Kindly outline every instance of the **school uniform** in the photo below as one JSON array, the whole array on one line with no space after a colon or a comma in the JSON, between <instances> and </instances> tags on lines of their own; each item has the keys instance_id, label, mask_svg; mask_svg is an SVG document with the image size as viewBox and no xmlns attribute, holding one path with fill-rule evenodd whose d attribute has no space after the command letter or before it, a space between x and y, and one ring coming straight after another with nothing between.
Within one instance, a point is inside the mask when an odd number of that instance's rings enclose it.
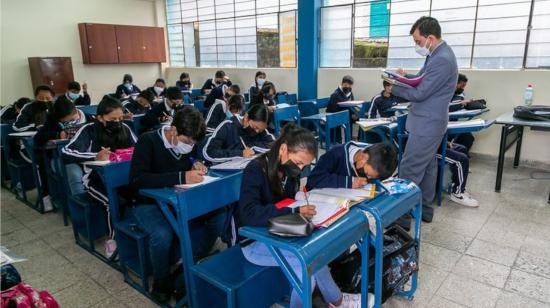
<instances>
[{"instance_id":1,"label":"school uniform","mask_svg":"<svg viewBox=\"0 0 550 308\"><path fill-rule=\"evenodd\" d=\"M260 86L259 86L255 83L253 83L250 88L249 91L249 99L250 101L255 100L257 100L257 98L260 92L261 88Z\"/></svg>"},{"instance_id":2,"label":"school uniform","mask_svg":"<svg viewBox=\"0 0 550 308\"><path fill-rule=\"evenodd\" d=\"M286 198L294 198L295 195L299 188L299 179L295 179L286 177L281 180L281 185L283 189L284 196L277 196L273 194L267 176L267 167L270 163L265 156L260 156L249 163L243 172L240 194L240 199L236 211L236 222L238 227L248 226L257 227L267 227L270 218L292 213L298 211L298 208L294 209L288 208L276 208L275 204ZM240 245L244 256L249 262L261 266L278 266L278 264L268 249L266 245L260 242L241 239ZM323 294L325 301L333 303L342 298L342 295L338 287L333 280L327 266L324 266L316 272L312 274L312 280L318 285ZM297 273L301 273L301 263L295 255L282 249L282 253L289 266ZM291 294L290 307L297 307L301 306L301 300L294 289ZM316 288L313 285L312 290Z\"/></svg>"},{"instance_id":3,"label":"school uniform","mask_svg":"<svg viewBox=\"0 0 550 308\"><path fill-rule=\"evenodd\" d=\"M2 123L6 123L13 124L18 114L14 105L6 105L8 106L3 106L0 111L0 122Z\"/></svg>"},{"instance_id":4,"label":"school uniform","mask_svg":"<svg viewBox=\"0 0 550 308\"><path fill-rule=\"evenodd\" d=\"M48 113L45 124L37 130L38 131L34 137L34 141L35 145L40 146L45 144L51 140L59 139L61 132L65 131L67 139L71 139L78 131L81 127L87 123L93 122L93 117L84 113L83 111L77 108L77 112L79 113L79 118L76 122L69 125L64 125L60 123L54 113Z\"/></svg>"},{"instance_id":5,"label":"school uniform","mask_svg":"<svg viewBox=\"0 0 550 308\"><path fill-rule=\"evenodd\" d=\"M122 149L134 146L137 139L130 127L123 123L122 126L128 137L122 144L115 144L114 141L110 141L110 144L101 144L98 138L99 130L103 125L100 121L95 121L82 126L80 129L67 145L62 150L62 158L66 164L77 163L81 163L87 161L94 161L97 155L102 149L102 147L109 148L111 152ZM90 197L106 208L108 216L108 222L110 234L112 236L112 227L110 224L109 201L104 185L98 173L89 168L84 165L83 170L84 171L82 181L85 188Z\"/></svg>"},{"instance_id":6,"label":"school uniform","mask_svg":"<svg viewBox=\"0 0 550 308\"><path fill-rule=\"evenodd\" d=\"M201 93L204 95L206 94L206 90L212 90L222 85L232 86L232 82L229 80L224 80L221 84L217 84L212 81L215 79L211 78L206 80L201 89Z\"/></svg>"},{"instance_id":7,"label":"school uniform","mask_svg":"<svg viewBox=\"0 0 550 308\"><path fill-rule=\"evenodd\" d=\"M50 112L53 105L51 102L46 103L42 102L34 101L27 104L22 108L13 125L13 130L20 132L30 130L37 130L37 128L44 124L48 112Z\"/></svg>"},{"instance_id":8,"label":"school uniform","mask_svg":"<svg viewBox=\"0 0 550 308\"><path fill-rule=\"evenodd\" d=\"M464 193L467 182L469 171L469 158L467 154L467 150L465 146L458 144L453 144L453 147L447 147L446 152L446 156L445 161L449 166L451 171L452 177L452 181L449 190L450 193L459 194ZM442 159L441 153L440 155L439 153L435 155L438 159Z\"/></svg>"},{"instance_id":9,"label":"school uniform","mask_svg":"<svg viewBox=\"0 0 550 308\"><path fill-rule=\"evenodd\" d=\"M362 151L371 146L370 144L360 143L351 141L344 144L336 145L320 157L318 162L313 169L308 177L306 186L309 191L316 188L352 188L352 178L357 176L355 169L353 158L358 151Z\"/></svg>"},{"instance_id":10,"label":"school uniform","mask_svg":"<svg viewBox=\"0 0 550 308\"><path fill-rule=\"evenodd\" d=\"M183 104L180 105L175 109L168 105L167 100L164 98L164 102L154 105L141 119L141 123L143 131L148 131L157 128L160 124L160 118L164 116L169 116L173 118L176 112L183 108Z\"/></svg>"},{"instance_id":11,"label":"school uniform","mask_svg":"<svg viewBox=\"0 0 550 308\"><path fill-rule=\"evenodd\" d=\"M449 135L448 140L461 145L465 146L468 154L475 140L474 136L470 131L465 133L453 135ZM463 93L457 94L456 91L449 105L449 112L459 111L465 108L462 103L465 99L465 94Z\"/></svg>"},{"instance_id":12,"label":"school uniform","mask_svg":"<svg viewBox=\"0 0 550 308\"><path fill-rule=\"evenodd\" d=\"M191 92L192 88L192 84L190 83L185 83L179 80L176 83L176 87L177 87L183 92Z\"/></svg>"},{"instance_id":13,"label":"school uniform","mask_svg":"<svg viewBox=\"0 0 550 308\"><path fill-rule=\"evenodd\" d=\"M134 99L130 99L123 105L125 109L135 115L142 115L147 113L156 103L152 102L149 106L145 107L140 104L135 100Z\"/></svg>"},{"instance_id":14,"label":"school uniform","mask_svg":"<svg viewBox=\"0 0 550 308\"><path fill-rule=\"evenodd\" d=\"M390 97L385 97L382 90L381 93L373 97L371 101L371 106L368 113L370 118L374 118L385 117L383 118L391 117L395 115L395 111L391 111L390 109L398 104L407 101L394 95L390 93Z\"/></svg>"},{"instance_id":15,"label":"school uniform","mask_svg":"<svg viewBox=\"0 0 550 308\"><path fill-rule=\"evenodd\" d=\"M145 90L152 94L154 98L163 98L165 97L165 93L166 89L164 89L159 93L153 88L155 87L149 87Z\"/></svg>"},{"instance_id":16,"label":"school uniform","mask_svg":"<svg viewBox=\"0 0 550 308\"><path fill-rule=\"evenodd\" d=\"M347 110L349 109L342 107L338 105L339 102L352 101L354 100L353 92L351 92L347 94L345 94L340 86L339 86L330 96L328 105L325 112L332 113Z\"/></svg>"},{"instance_id":17,"label":"school uniform","mask_svg":"<svg viewBox=\"0 0 550 308\"><path fill-rule=\"evenodd\" d=\"M131 84L130 86L126 86L126 84L119 84L116 89L116 93L115 93L117 98L120 99L124 98L123 95L124 93L126 96L130 96L132 94L137 94L141 91L137 85Z\"/></svg>"},{"instance_id":18,"label":"school uniform","mask_svg":"<svg viewBox=\"0 0 550 308\"><path fill-rule=\"evenodd\" d=\"M251 97L250 100L250 106L252 106L258 104L263 104L266 106L275 106L276 104L275 100L273 99L268 99L264 98L262 99L260 95L256 95L258 96Z\"/></svg>"},{"instance_id":19,"label":"school uniform","mask_svg":"<svg viewBox=\"0 0 550 308\"><path fill-rule=\"evenodd\" d=\"M84 92L84 95L80 95L77 99L73 101L68 95L68 93L58 96L56 100L55 101L56 103L62 101L70 101L76 106L80 106L89 105L91 104L91 100L89 95L87 94L89 93Z\"/></svg>"},{"instance_id":20,"label":"school uniform","mask_svg":"<svg viewBox=\"0 0 550 308\"><path fill-rule=\"evenodd\" d=\"M225 92L227 87L222 85L213 89L212 90L206 97L204 104L204 108L207 110L210 109L217 99L218 100L224 100L224 98Z\"/></svg>"},{"instance_id":21,"label":"school uniform","mask_svg":"<svg viewBox=\"0 0 550 308\"><path fill-rule=\"evenodd\" d=\"M223 121L216 129L213 134L209 137L203 150L203 154L204 158L213 163L221 163L236 158L241 157L244 149L243 141L249 149L250 148L257 153L263 153L268 151L275 139L273 135L266 130L253 137L247 134L240 121L240 117L235 116L230 119Z\"/></svg>"},{"instance_id":22,"label":"school uniform","mask_svg":"<svg viewBox=\"0 0 550 308\"><path fill-rule=\"evenodd\" d=\"M227 119L227 103L223 100L216 99L215 103L212 105L208 111L205 122L207 127L207 133L213 133L220 123Z\"/></svg>"},{"instance_id":23,"label":"school uniform","mask_svg":"<svg viewBox=\"0 0 550 308\"><path fill-rule=\"evenodd\" d=\"M465 100L465 96L464 93L457 94L456 91L455 94L453 96L449 105L449 112L460 111L458 110L464 109L464 107L461 102Z\"/></svg>"}]
</instances>

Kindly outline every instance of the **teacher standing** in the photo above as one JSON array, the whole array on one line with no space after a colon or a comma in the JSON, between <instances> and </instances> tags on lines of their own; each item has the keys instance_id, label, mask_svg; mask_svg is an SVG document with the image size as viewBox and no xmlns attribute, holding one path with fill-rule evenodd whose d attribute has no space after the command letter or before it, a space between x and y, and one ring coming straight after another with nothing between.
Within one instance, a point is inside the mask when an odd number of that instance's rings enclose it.
<instances>
[{"instance_id":1,"label":"teacher standing","mask_svg":"<svg viewBox=\"0 0 550 308\"><path fill-rule=\"evenodd\" d=\"M458 76L457 62L453 51L441 37L441 28L437 20L431 17L422 17L415 22L410 31L416 45L415 49L418 54L426 57L423 67L416 76L424 75L421 83L415 88L411 88L395 85L392 90L393 94L411 102L406 125L409 134L407 143L400 167L400 177L411 180L417 184L422 191L422 221L431 222L433 217L433 210L431 206L435 196L437 173L437 167L436 154L446 131L448 122L448 106L454 93ZM408 75L401 69L399 73L408 77L416 77L413 75ZM410 226L410 216L406 221Z\"/></svg>"}]
</instances>

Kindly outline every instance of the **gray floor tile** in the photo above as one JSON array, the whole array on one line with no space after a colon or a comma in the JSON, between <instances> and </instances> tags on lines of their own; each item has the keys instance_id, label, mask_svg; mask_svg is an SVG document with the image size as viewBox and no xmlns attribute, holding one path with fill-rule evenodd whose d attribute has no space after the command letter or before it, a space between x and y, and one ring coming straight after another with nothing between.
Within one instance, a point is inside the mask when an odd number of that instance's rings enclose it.
<instances>
[{"instance_id":1,"label":"gray floor tile","mask_svg":"<svg viewBox=\"0 0 550 308\"><path fill-rule=\"evenodd\" d=\"M444 271L451 271L454 266L459 259L461 254L455 251L444 248L427 243L421 243L420 262L422 263L430 265Z\"/></svg>"},{"instance_id":2,"label":"gray floor tile","mask_svg":"<svg viewBox=\"0 0 550 308\"><path fill-rule=\"evenodd\" d=\"M478 239L475 239L471 244L466 252L466 254L470 255L504 265L508 266L512 266L518 254L519 250L514 248L503 246L490 242Z\"/></svg>"},{"instance_id":3,"label":"gray floor tile","mask_svg":"<svg viewBox=\"0 0 550 308\"><path fill-rule=\"evenodd\" d=\"M456 303L444 298L438 296L434 296L430 302L427 307L430 308L459 308L468 307Z\"/></svg>"},{"instance_id":4,"label":"gray floor tile","mask_svg":"<svg viewBox=\"0 0 550 308\"><path fill-rule=\"evenodd\" d=\"M442 297L465 306L472 307L494 307L494 306L502 291L501 290L473 280L461 277L451 273L447 278L436 294Z\"/></svg>"},{"instance_id":5,"label":"gray floor tile","mask_svg":"<svg viewBox=\"0 0 550 308\"><path fill-rule=\"evenodd\" d=\"M425 232L423 237L423 241L429 243L452 250L456 251L460 253L464 253L474 238L468 236L450 231L445 228L441 227L437 227Z\"/></svg>"},{"instance_id":6,"label":"gray floor tile","mask_svg":"<svg viewBox=\"0 0 550 308\"><path fill-rule=\"evenodd\" d=\"M513 269L505 287L505 290L521 294L521 295L541 301L548 303L550 303L550 279L545 278L521 271Z\"/></svg>"},{"instance_id":7,"label":"gray floor tile","mask_svg":"<svg viewBox=\"0 0 550 308\"><path fill-rule=\"evenodd\" d=\"M533 308L550 308L550 304L546 304L542 302L537 301L533 299L527 298L517 294L504 291L501 295L497 302L496 308L528 308L526 307Z\"/></svg>"},{"instance_id":8,"label":"gray floor tile","mask_svg":"<svg viewBox=\"0 0 550 308\"><path fill-rule=\"evenodd\" d=\"M53 295L61 307L90 307L110 297L106 291L91 279L84 279L54 294Z\"/></svg>"},{"instance_id":9,"label":"gray floor tile","mask_svg":"<svg viewBox=\"0 0 550 308\"><path fill-rule=\"evenodd\" d=\"M467 255L463 255L452 270L453 273L466 278L471 279L499 288L503 288L510 272L510 267L509 267Z\"/></svg>"},{"instance_id":10,"label":"gray floor tile","mask_svg":"<svg viewBox=\"0 0 550 308\"><path fill-rule=\"evenodd\" d=\"M527 272L545 277L550 279L550 259L546 259L541 257L537 255L532 254L525 251L521 251L513 267L526 272Z\"/></svg>"},{"instance_id":11,"label":"gray floor tile","mask_svg":"<svg viewBox=\"0 0 550 308\"><path fill-rule=\"evenodd\" d=\"M547 259L550 259L550 239L544 240L527 236L524 241L522 246L522 250L524 250L528 252Z\"/></svg>"}]
</instances>

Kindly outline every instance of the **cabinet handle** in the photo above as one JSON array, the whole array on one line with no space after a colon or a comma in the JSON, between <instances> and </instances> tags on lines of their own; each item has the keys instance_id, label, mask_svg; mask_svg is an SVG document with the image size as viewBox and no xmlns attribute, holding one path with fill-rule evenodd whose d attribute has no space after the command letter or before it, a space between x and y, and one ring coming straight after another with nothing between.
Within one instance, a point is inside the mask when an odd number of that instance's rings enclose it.
<instances>
[{"instance_id":1,"label":"cabinet handle","mask_svg":"<svg viewBox=\"0 0 550 308\"><path fill-rule=\"evenodd\" d=\"M89 45L89 49L92 49L92 45Z\"/></svg>"},{"instance_id":2,"label":"cabinet handle","mask_svg":"<svg viewBox=\"0 0 550 308\"><path fill-rule=\"evenodd\" d=\"M146 50L146 46L143 46L143 50Z\"/></svg>"},{"instance_id":3,"label":"cabinet handle","mask_svg":"<svg viewBox=\"0 0 550 308\"><path fill-rule=\"evenodd\" d=\"M119 46L117 46L117 49L120 50L122 48Z\"/></svg>"}]
</instances>

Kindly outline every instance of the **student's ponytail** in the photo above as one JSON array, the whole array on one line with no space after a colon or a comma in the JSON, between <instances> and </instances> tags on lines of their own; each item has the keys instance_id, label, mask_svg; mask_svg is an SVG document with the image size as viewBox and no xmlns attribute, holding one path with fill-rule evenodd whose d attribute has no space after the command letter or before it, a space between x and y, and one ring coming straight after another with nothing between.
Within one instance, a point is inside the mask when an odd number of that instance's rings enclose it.
<instances>
[{"instance_id":1,"label":"student's ponytail","mask_svg":"<svg viewBox=\"0 0 550 308\"><path fill-rule=\"evenodd\" d=\"M299 127L293 123L288 123L282 128L280 136L273 144L270 150L259 157L258 159L264 171L267 175L269 184L272 191L277 197L284 197L283 185L281 183L281 179L278 174L281 170L281 165L279 155L279 151L282 144L286 144L290 154L299 151L304 151L316 157L317 153L317 145L314 137L310 130Z\"/></svg>"}]
</instances>

